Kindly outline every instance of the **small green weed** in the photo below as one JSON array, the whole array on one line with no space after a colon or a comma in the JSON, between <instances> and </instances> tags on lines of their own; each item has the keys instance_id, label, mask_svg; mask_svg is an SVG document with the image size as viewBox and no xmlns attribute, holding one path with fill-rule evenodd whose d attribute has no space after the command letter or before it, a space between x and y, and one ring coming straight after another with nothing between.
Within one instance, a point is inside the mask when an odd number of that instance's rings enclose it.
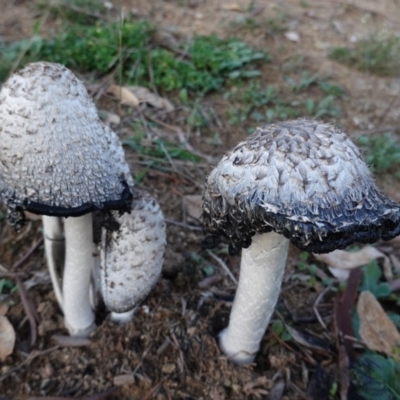
<instances>
[{"instance_id":1,"label":"small green weed","mask_svg":"<svg viewBox=\"0 0 400 400\"><path fill-rule=\"evenodd\" d=\"M358 41L353 48L341 47L333 49L330 53L330 58L341 63L358 69L362 71L384 76L398 75L400 70L400 37L387 35L375 35L365 39Z\"/></svg>"},{"instance_id":2,"label":"small green weed","mask_svg":"<svg viewBox=\"0 0 400 400\"><path fill-rule=\"evenodd\" d=\"M371 165L374 171L379 173L387 171L400 164L400 143L392 133L388 132L380 136L360 136L357 141L364 150L364 158L367 164ZM396 175L400 178L400 173Z\"/></svg>"},{"instance_id":3,"label":"small green weed","mask_svg":"<svg viewBox=\"0 0 400 400\"><path fill-rule=\"evenodd\" d=\"M292 338L291 334L290 334L285 325L281 320L276 319L272 321L271 326L272 331L284 341L290 341Z\"/></svg>"},{"instance_id":4,"label":"small green weed","mask_svg":"<svg viewBox=\"0 0 400 400\"><path fill-rule=\"evenodd\" d=\"M143 155L152 157L156 159L176 159L194 162L200 162L202 158L187 150L180 147L174 144L164 140L160 138L149 140L145 138L143 133L140 133L123 141L123 144L133 149L138 153Z\"/></svg>"},{"instance_id":5,"label":"small green weed","mask_svg":"<svg viewBox=\"0 0 400 400\"><path fill-rule=\"evenodd\" d=\"M106 74L114 68L121 68L120 75L123 83L148 86L151 81L160 89L167 91L174 90L185 90L200 95L219 89L228 81L245 79L260 75L260 71L255 68L257 61L269 61L269 54L261 52L234 38L224 40L213 36L197 36L185 47L188 57L184 59L171 51L158 47L152 39L156 27L145 21L133 21L125 20L122 24L118 23L103 24L99 23L93 26L74 25L67 27L65 32L53 39L45 39L36 34L31 40L16 42L10 46L0 45L0 79L4 78L15 61L22 54L20 65L39 60L57 62L84 72L91 72L97 74ZM122 67L119 63L122 58Z\"/></svg>"},{"instance_id":6,"label":"small green weed","mask_svg":"<svg viewBox=\"0 0 400 400\"><path fill-rule=\"evenodd\" d=\"M262 87L259 82L250 82L247 87L243 88L236 87L232 89L223 96L236 105L230 105L229 116L229 123L232 125L246 121L249 119L259 122L272 122L276 120L284 120L308 115L317 118L338 118L341 114L340 108L337 104L337 99L342 95L343 91L340 86L328 82L316 76L312 76L305 74L298 83L292 80L286 80L294 95L284 95L272 85ZM310 86L316 86L317 92L314 97L306 97L303 93L312 87Z\"/></svg>"},{"instance_id":7,"label":"small green weed","mask_svg":"<svg viewBox=\"0 0 400 400\"><path fill-rule=\"evenodd\" d=\"M17 289L17 287L14 282L8 279L4 278L0 279L0 294L11 293L15 292Z\"/></svg>"},{"instance_id":8,"label":"small green weed","mask_svg":"<svg viewBox=\"0 0 400 400\"><path fill-rule=\"evenodd\" d=\"M378 398L381 400L400 400L400 382L399 378L400 374L400 364L392 358L386 358L380 355L370 352L368 352L356 361L350 371L350 377L352 382L356 388L358 394L366 400L374 400Z\"/></svg>"},{"instance_id":9,"label":"small green weed","mask_svg":"<svg viewBox=\"0 0 400 400\"><path fill-rule=\"evenodd\" d=\"M370 291L376 298L380 298L389 296L392 293L388 284L380 281L382 274L380 267L378 265L376 260L372 260L369 264L362 268L363 274L362 284L360 286L360 291Z\"/></svg>"}]
</instances>

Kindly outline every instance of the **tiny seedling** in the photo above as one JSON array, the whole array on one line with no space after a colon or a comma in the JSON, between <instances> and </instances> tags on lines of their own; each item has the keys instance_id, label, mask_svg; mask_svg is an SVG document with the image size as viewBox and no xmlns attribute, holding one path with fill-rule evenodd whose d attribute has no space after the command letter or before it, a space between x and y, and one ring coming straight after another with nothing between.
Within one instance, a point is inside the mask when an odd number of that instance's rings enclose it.
<instances>
[{"instance_id":1,"label":"tiny seedling","mask_svg":"<svg viewBox=\"0 0 400 400\"><path fill-rule=\"evenodd\" d=\"M284 341L289 341L293 338L287 329L285 323L278 319L276 319L271 322L271 328L274 333Z\"/></svg>"},{"instance_id":2,"label":"tiny seedling","mask_svg":"<svg viewBox=\"0 0 400 400\"><path fill-rule=\"evenodd\" d=\"M337 382L333 382L329 391L329 400L335 400L337 397L338 392L339 394L339 386Z\"/></svg>"},{"instance_id":3,"label":"tiny seedling","mask_svg":"<svg viewBox=\"0 0 400 400\"><path fill-rule=\"evenodd\" d=\"M8 293L13 293L17 290L17 286L14 283L14 282L8 279L4 278L3 278L1 279L0 280L0 295Z\"/></svg>"}]
</instances>

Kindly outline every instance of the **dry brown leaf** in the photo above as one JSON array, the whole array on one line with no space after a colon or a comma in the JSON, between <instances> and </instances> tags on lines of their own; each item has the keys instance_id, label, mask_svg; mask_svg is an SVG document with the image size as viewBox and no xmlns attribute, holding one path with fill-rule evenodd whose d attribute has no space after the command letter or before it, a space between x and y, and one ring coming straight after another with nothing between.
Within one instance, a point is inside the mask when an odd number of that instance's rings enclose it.
<instances>
[{"instance_id":1,"label":"dry brown leaf","mask_svg":"<svg viewBox=\"0 0 400 400\"><path fill-rule=\"evenodd\" d=\"M313 254L316 259L327 264L332 274L338 279L342 281L347 280L348 274L344 274L343 272L335 270L335 269L348 271L367 264L376 259L381 258L384 260L383 267L383 271L386 279L389 280L393 279L393 275L391 269L391 264L388 257L373 246L364 246L361 250L354 252L350 252L343 250L338 250L325 254Z\"/></svg>"},{"instance_id":2,"label":"dry brown leaf","mask_svg":"<svg viewBox=\"0 0 400 400\"><path fill-rule=\"evenodd\" d=\"M360 294L357 306L357 311L360 321L360 336L370 349L391 355L393 352L393 348L400 345L400 335L394 324L387 315L381 306L379 302L370 291L365 291Z\"/></svg>"},{"instance_id":3,"label":"dry brown leaf","mask_svg":"<svg viewBox=\"0 0 400 400\"><path fill-rule=\"evenodd\" d=\"M16 338L15 331L13 327L6 316L0 315L0 360L4 361L3 360L13 352Z\"/></svg>"},{"instance_id":4,"label":"dry brown leaf","mask_svg":"<svg viewBox=\"0 0 400 400\"><path fill-rule=\"evenodd\" d=\"M138 99L139 103L146 103L156 108L164 110L167 112L170 112L174 110L174 106L172 104L168 99L161 97L153 93L148 89L144 87L138 86L131 86L128 88L134 96Z\"/></svg>"},{"instance_id":5,"label":"dry brown leaf","mask_svg":"<svg viewBox=\"0 0 400 400\"><path fill-rule=\"evenodd\" d=\"M129 106L133 107L137 107L140 103L138 99L134 93L128 88L123 86L120 86L115 84L111 84L107 89L107 93L111 94L120 100L121 104L129 105Z\"/></svg>"},{"instance_id":6,"label":"dry brown leaf","mask_svg":"<svg viewBox=\"0 0 400 400\"><path fill-rule=\"evenodd\" d=\"M184 195L182 199L182 203L183 211L185 218L185 222L187 218L188 217L195 220L199 220L200 217L202 212L202 196L200 195Z\"/></svg>"}]
</instances>

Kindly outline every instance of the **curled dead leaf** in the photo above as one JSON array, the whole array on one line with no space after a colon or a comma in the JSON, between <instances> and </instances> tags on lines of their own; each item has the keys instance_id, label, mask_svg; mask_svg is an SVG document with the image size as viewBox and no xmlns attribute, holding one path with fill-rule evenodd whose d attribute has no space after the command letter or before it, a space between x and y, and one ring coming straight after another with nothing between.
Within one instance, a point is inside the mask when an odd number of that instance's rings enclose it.
<instances>
[{"instance_id":1,"label":"curled dead leaf","mask_svg":"<svg viewBox=\"0 0 400 400\"><path fill-rule=\"evenodd\" d=\"M378 301L371 292L365 291L360 294L357 306L357 311L360 321L360 335L362 339L370 349L391 355L395 347L400 345L400 334L394 324L387 315Z\"/></svg>"},{"instance_id":2,"label":"curled dead leaf","mask_svg":"<svg viewBox=\"0 0 400 400\"><path fill-rule=\"evenodd\" d=\"M130 89L126 87L117 85L115 84L111 84L107 89L107 93L111 94L117 98L121 103L122 104L128 105L132 107L137 107L140 103L138 99L134 93L132 93Z\"/></svg>"},{"instance_id":3,"label":"curled dead leaf","mask_svg":"<svg viewBox=\"0 0 400 400\"><path fill-rule=\"evenodd\" d=\"M0 360L4 361L3 360L13 352L16 338L15 331L12 325L9 321L7 317L0 315Z\"/></svg>"},{"instance_id":4,"label":"curled dead leaf","mask_svg":"<svg viewBox=\"0 0 400 400\"><path fill-rule=\"evenodd\" d=\"M174 110L174 106L172 104L169 100L151 92L150 90L144 87L138 86L131 86L128 88L134 96L138 99L139 103L146 103L152 106L152 107L164 110L167 112L170 112Z\"/></svg>"},{"instance_id":5,"label":"curled dead leaf","mask_svg":"<svg viewBox=\"0 0 400 400\"><path fill-rule=\"evenodd\" d=\"M350 269L351 270L367 264L376 259L383 258L383 271L386 279L389 280L393 279L393 275L389 258L383 253L374 247L372 246L365 246L360 250L355 252L351 252L343 250L338 250L325 254L313 254L316 259L327 264L328 264L330 272L339 280L343 281L347 280Z\"/></svg>"}]
</instances>

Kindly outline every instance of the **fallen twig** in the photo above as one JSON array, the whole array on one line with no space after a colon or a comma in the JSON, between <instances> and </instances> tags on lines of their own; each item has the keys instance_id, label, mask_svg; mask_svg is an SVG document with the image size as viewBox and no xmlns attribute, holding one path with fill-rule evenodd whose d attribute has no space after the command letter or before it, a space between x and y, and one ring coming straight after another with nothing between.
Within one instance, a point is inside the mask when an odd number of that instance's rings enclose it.
<instances>
[{"instance_id":1,"label":"fallen twig","mask_svg":"<svg viewBox=\"0 0 400 400\"><path fill-rule=\"evenodd\" d=\"M207 250L207 252L214 260L218 262L218 263L223 269L233 282L237 287L238 282L237 280L229 268L222 259L217 256L209 250Z\"/></svg>"},{"instance_id":2,"label":"fallen twig","mask_svg":"<svg viewBox=\"0 0 400 400\"><path fill-rule=\"evenodd\" d=\"M327 286L317 297L317 298L313 305L313 311L321 326L326 330L327 330L327 327L320 314L317 307L325 295L330 289L330 286Z\"/></svg>"}]
</instances>

